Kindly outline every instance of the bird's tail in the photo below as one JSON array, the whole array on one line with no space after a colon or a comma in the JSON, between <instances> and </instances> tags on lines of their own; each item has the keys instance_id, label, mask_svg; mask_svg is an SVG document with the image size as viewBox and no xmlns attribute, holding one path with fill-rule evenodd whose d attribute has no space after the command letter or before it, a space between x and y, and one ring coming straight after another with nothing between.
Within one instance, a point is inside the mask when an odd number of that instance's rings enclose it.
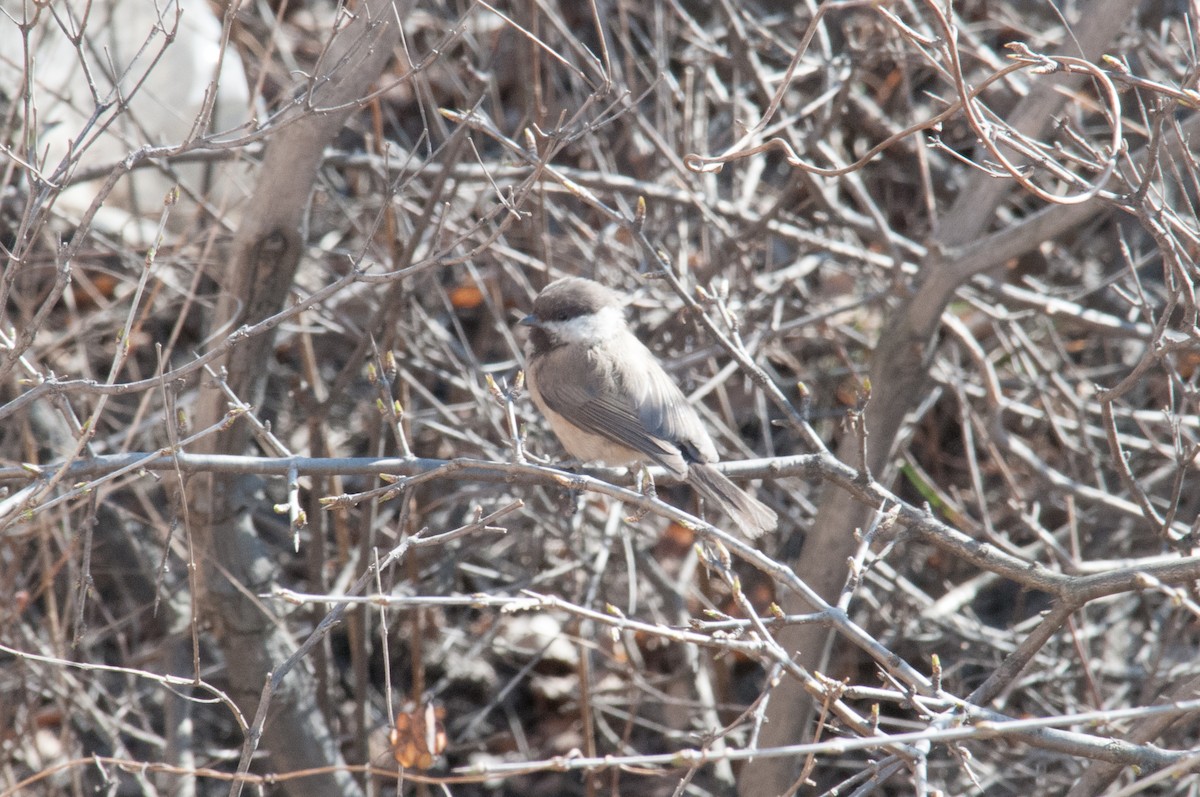
<instances>
[{"instance_id":1,"label":"bird's tail","mask_svg":"<svg viewBox=\"0 0 1200 797\"><path fill-rule=\"evenodd\" d=\"M738 523L743 534L748 538L753 539L765 532L776 528L778 522L777 513L744 491L713 466L705 464L694 463L689 466L687 480L709 500L714 503L733 520Z\"/></svg>"}]
</instances>

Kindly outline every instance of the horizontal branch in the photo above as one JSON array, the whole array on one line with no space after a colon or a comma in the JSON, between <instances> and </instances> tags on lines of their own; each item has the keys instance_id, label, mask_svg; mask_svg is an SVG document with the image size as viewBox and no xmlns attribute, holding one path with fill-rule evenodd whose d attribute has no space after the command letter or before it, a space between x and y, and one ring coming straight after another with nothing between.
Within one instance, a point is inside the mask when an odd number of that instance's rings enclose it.
<instances>
[{"instance_id":1,"label":"horizontal branch","mask_svg":"<svg viewBox=\"0 0 1200 797\"><path fill-rule=\"evenodd\" d=\"M276 476L388 475L421 480L443 478L488 483L553 484L563 488L603 494L681 522L708 527L689 514L653 498L620 486L634 484L634 474L624 469L587 467L575 473L545 466L467 459L446 460L412 457L262 457L161 451L98 456L68 464L0 466L0 482L25 482L27 489L63 469L63 479L77 485L73 490L82 496L92 488L85 482L119 470L194 473L231 473ZM1079 589L1086 589L1087 601L1143 587L1147 578L1165 583L1182 583L1200 577L1200 556L1122 562L1121 567L1101 574L1081 575L1063 573L974 538L934 516L928 509L912 505L828 453L720 462L717 467L733 479L801 478L832 482L869 507L896 510L898 522L922 540L976 566L1012 580L1026 588L1040 590L1073 602L1079 598ZM745 556L759 553L752 547L722 534L722 540ZM680 481L658 468L649 468L657 483L668 484ZM0 514L9 515L14 509L8 505Z\"/></svg>"},{"instance_id":2,"label":"horizontal branch","mask_svg":"<svg viewBox=\"0 0 1200 797\"><path fill-rule=\"evenodd\" d=\"M267 457L159 451L98 456L76 461L65 468L66 476L77 481L98 477L117 470L137 467L149 471L177 471L185 473L230 473L285 477L293 470L298 476L369 475L385 474L413 478L451 466L456 477L471 481L541 483L548 477L576 477L572 473L547 467L524 466L470 459L445 460L414 457ZM809 475L815 455L721 462L715 466L731 478L752 478ZM28 465L0 467L0 482L13 481L27 482L58 471L64 462L38 466ZM586 467L579 473L618 483L634 484L634 474L623 468ZM650 472L657 483L677 483L681 481L660 468L650 467Z\"/></svg>"}]
</instances>

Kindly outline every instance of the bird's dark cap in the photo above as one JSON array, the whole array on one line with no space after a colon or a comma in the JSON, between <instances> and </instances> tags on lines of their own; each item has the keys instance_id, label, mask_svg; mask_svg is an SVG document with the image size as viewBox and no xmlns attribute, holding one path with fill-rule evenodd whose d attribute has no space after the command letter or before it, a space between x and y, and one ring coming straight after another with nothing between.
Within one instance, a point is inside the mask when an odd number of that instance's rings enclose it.
<instances>
[{"instance_id":1,"label":"bird's dark cap","mask_svg":"<svg viewBox=\"0 0 1200 797\"><path fill-rule=\"evenodd\" d=\"M567 277L556 281L544 288L534 301L532 313L521 320L521 325L538 326L547 322L564 321L595 313L607 307L622 308L623 302L616 292L601 284L585 278Z\"/></svg>"}]
</instances>

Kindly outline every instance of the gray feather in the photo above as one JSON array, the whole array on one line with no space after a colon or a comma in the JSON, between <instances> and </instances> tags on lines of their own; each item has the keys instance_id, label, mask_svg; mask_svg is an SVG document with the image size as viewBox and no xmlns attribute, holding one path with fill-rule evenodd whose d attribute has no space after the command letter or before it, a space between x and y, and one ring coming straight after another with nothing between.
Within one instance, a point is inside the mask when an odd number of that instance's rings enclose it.
<instances>
[{"instance_id":1,"label":"gray feather","mask_svg":"<svg viewBox=\"0 0 1200 797\"><path fill-rule=\"evenodd\" d=\"M744 524L741 530L744 535L751 539L776 528L778 521L777 514L764 504L745 492L714 467L707 464L696 464L690 468L687 480L708 499L717 505L727 515L736 521Z\"/></svg>"}]
</instances>

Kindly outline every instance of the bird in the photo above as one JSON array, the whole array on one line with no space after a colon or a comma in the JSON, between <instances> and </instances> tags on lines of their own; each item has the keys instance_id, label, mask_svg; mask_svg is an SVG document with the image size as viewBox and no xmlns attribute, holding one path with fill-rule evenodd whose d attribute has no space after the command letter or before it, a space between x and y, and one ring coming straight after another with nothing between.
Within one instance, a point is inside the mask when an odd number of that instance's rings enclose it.
<instances>
[{"instance_id":1,"label":"bird","mask_svg":"<svg viewBox=\"0 0 1200 797\"><path fill-rule=\"evenodd\" d=\"M526 381L532 399L569 455L583 461L597 461L616 466L654 464L689 484L734 521L745 536L752 539L777 527L777 513L738 487L714 466L720 460L714 442L694 407L653 354L631 331L625 318L621 294L593 280L569 276L550 283L535 298L531 312L519 322L531 328L526 347Z\"/></svg>"}]
</instances>

